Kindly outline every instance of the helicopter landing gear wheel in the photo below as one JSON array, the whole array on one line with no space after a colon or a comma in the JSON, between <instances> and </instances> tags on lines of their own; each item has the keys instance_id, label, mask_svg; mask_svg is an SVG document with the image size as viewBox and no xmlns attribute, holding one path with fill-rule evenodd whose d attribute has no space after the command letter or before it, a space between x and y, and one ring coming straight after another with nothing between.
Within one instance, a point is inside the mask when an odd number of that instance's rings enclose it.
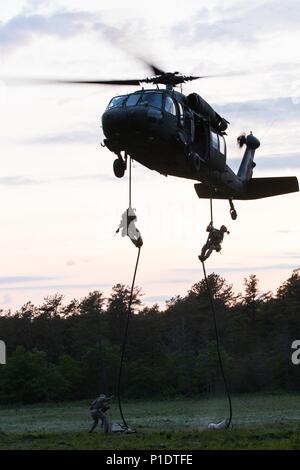
<instances>
[{"instance_id":1,"label":"helicopter landing gear wheel","mask_svg":"<svg viewBox=\"0 0 300 470\"><path fill-rule=\"evenodd\" d=\"M126 168L126 164L122 158L118 157L118 158L114 160L113 167L114 173L116 177L120 178L124 176Z\"/></svg>"}]
</instances>

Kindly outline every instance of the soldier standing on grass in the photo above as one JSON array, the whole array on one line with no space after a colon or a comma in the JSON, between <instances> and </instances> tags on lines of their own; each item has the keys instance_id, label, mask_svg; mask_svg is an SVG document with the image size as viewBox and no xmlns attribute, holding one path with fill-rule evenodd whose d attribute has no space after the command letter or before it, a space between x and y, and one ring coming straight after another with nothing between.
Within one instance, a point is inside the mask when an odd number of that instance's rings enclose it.
<instances>
[{"instance_id":1,"label":"soldier standing on grass","mask_svg":"<svg viewBox=\"0 0 300 470\"><path fill-rule=\"evenodd\" d=\"M101 394L91 403L90 410L91 418L92 418L94 422L90 430L89 429L89 433L93 432L94 430L97 426L99 422L99 418L101 421L101 426L103 429L104 433L110 432L109 431L109 422L106 413L110 408L109 403L108 403L113 397L114 396L108 397L105 396L107 395Z\"/></svg>"}]
</instances>

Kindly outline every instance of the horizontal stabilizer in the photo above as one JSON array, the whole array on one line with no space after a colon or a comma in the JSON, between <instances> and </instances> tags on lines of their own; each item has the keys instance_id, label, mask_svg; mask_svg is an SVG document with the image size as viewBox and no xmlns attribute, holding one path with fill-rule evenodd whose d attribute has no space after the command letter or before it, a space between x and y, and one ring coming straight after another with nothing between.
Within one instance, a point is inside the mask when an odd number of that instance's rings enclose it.
<instances>
[{"instance_id":1,"label":"horizontal stabilizer","mask_svg":"<svg viewBox=\"0 0 300 470\"><path fill-rule=\"evenodd\" d=\"M241 194L233 194L229 189L228 193L226 191L213 190L209 187L200 183L194 185L198 196L200 198L227 199L231 198L237 200L249 200L270 197L299 191L299 185L296 177L268 177L264 178L253 178L249 181L245 182L244 189Z\"/></svg>"},{"instance_id":2,"label":"horizontal stabilizer","mask_svg":"<svg viewBox=\"0 0 300 470\"><path fill-rule=\"evenodd\" d=\"M253 178L246 183L246 197L243 199L256 199L268 197L290 193L299 191L299 186L298 181L296 177L268 177L264 178Z\"/></svg>"}]
</instances>

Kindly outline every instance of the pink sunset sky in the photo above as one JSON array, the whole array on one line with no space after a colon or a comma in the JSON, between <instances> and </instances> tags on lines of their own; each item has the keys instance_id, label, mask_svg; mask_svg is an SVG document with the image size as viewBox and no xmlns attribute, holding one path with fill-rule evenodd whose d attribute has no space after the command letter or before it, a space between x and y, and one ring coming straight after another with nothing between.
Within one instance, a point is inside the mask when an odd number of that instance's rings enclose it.
<instances>
[{"instance_id":1,"label":"pink sunset sky","mask_svg":"<svg viewBox=\"0 0 300 470\"><path fill-rule=\"evenodd\" d=\"M164 69L198 75L242 71L249 72L244 75L193 82L183 87L184 93L198 92L230 123L227 140L228 162L236 171L243 153L236 145L236 138L241 131L252 131L262 141L256 155L255 176L300 175L300 90L299 33L300 5L296 0L244 1L201 1L190 0L179 8L169 1L148 4L135 1L120 1L12 0L0 4L0 77L117 78L133 78L152 74L136 56L144 54ZM111 167L115 156L99 145L102 139L101 116L112 96L134 91L125 87L15 87L2 80L0 84L0 145L1 163L0 186L1 209L0 250L0 308L15 310L29 300L39 305L44 297L58 292L65 295L65 301L86 296L90 290L101 289L107 296L116 282L130 284L137 250L129 241L115 234L122 213L127 207L128 178L117 180ZM144 304L158 302L163 308L165 300L176 295L184 295L191 285L203 278L198 256L206 237L205 229L209 221L209 202L197 198L192 181L162 176L134 162L133 173L133 207L137 209L138 222L144 241L137 281L144 293ZM215 225L227 224L231 234L225 239L222 253L213 255L207 264L208 272L215 271L232 283L235 292L243 291L243 279L253 272L259 277L261 291L275 290L300 264L299 237L299 193L250 202L237 202L238 220L230 220L227 201L215 201Z\"/></svg>"}]
</instances>

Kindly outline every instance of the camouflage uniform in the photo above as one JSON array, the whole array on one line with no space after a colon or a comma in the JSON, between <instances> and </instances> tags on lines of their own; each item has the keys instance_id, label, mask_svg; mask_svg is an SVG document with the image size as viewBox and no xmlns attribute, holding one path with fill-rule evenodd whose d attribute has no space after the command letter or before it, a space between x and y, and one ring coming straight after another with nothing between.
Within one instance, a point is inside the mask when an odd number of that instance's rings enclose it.
<instances>
[{"instance_id":1,"label":"camouflage uniform","mask_svg":"<svg viewBox=\"0 0 300 470\"><path fill-rule=\"evenodd\" d=\"M128 236L136 247L140 249L143 244L143 241L140 232L135 225L136 220L137 222L137 217L135 213L135 209L129 207L123 214L118 228L116 232L117 234L121 229L121 236L123 237Z\"/></svg>"},{"instance_id":2,"label":"camouflage uniform","mask_svg":"<svg viewBox=\"0 0 300 470\"><path fill-rule=\"evenodd\" d=\"M101 421L101 426L106 434L109 430L109 422L107 417L105 413L110 407L108 402L112 397L107 398L106 395L102 394L94 400L91 404L90 409L91 418L92 418L94 422L89 432L93 432L94 430L97 426L99 422L99 418Z\"/></svg>"},{"instance_id":3,"label":"camouflage uniform","mask_svg":"<svg viewBox=\"0 0 300 470\"><path fill-rule=\"evenodd\" d=\"M221 251L221 244L223 240L225 232L226 233L230 234L229 233L224 225L221 226L219 230L213 227L212 223L210 223L207 228L207 232L209 232L209 234L208 239L206 243L203 247L200 255L199 256L200 261L204 262L211 254L214 249L217 253Z\"/></svg>"}]
</instances>

